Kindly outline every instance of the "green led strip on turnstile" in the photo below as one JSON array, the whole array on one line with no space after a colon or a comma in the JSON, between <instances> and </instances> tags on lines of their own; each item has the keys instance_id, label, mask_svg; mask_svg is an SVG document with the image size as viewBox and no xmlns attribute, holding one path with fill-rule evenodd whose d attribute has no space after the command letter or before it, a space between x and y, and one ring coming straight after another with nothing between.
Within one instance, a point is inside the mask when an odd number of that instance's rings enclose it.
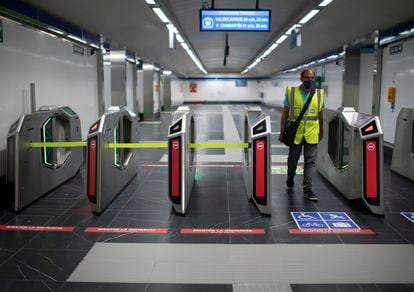
<instances>
[{"instance_id":1,"label":"green led strip on turnstile","mask_svg":"<svg viewBox=\"0 0 414 292\"><path fill-rule=\"evenodd\" d=\"M34 142L28 143L31 148L41 148L46 147L55 148L59 148L78 147L85 147L87 146L87 142L79 141L81 142Z\"/></svg>"},{"instance_id":2,"label":"green led strip on turnstile","mask_svg":"<svg viewBox=\"0 0 414 292\"><path fill-rule=\"evenodd\" d=\"M139 143L108 143L108 148L162 148L168 148L168 142L141 142ZM239 148L249 148L249 143L190 143L186 145L189 148L202 148L206 149ZM28 144L32 148L52 147L55 148L80 147L87 147L87 142L80 141L82 142L32 142Z\"/></svg>"},{"instance_id":3,"label":"green led strip on turnstile","mask_svg":"<svg viewBox=\"0 0 414 292\"><path fill-rule=\"evenodd\" d=\"M204 148L212 149L231 148L249 148L249 143L190 143L186 145L189 148L201 148L206 149Z\"/></svg>"},{"instance_id":4,"label":"green led strip on turnstile","mask_svg":"<svg viewBox=\"0 0 414 292\"><path fill-rule=\"evenodd\" d=\"M166 148L168 147L168 143L166 142L141 142L139 143L108 143L108 148Z\"/></svg>"}]
</instances>

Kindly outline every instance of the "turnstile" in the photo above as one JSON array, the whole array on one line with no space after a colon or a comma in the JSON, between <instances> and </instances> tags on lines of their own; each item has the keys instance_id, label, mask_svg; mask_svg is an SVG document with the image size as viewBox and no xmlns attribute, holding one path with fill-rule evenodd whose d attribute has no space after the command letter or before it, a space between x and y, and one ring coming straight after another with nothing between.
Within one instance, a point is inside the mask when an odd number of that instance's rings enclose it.
<instances>
[{"instance_id":1,"label":"turnstile","mask_svg":"<svg viewBox=\"0 0 414 292\"><path fill-rule=\"evenodd\" d=\"M129 111L125 108L114 107L110 107L104 115L90 127L88 136L87 181L87 195L90 201L94 206L94 213L101 213L112 201L128 184L135 176L137 172L137 168L134 159L134 151L130 148L111 148L109 144L128 143L136 143L138 139L138 120L135 114Z\"/></svg>"},{"instance_id":2,"label":"turnstile","mask_svg":"<svg viewBox=\"0 0 414 292\"><path fill-rule=\"evenodd\" d=\"M348 199L356 199L361 198L368 208L375 214L384 215L383 186L383 134L380 123L379 118L375 116L356 112L354 108L348 107L341 107L337 111L324 109L324 128L327 133L326 137L319 143L317 167L319 173L323 176L338 190Z\"/></svg>"},{"instance_id":3,"label":"turnstile","mask_svg":"<svg viewBox=\"0 0 414 292\"><path fill-rule=\"evenodd\" d=\"M252 200L262 214L269 215L271 214L271 121L269 116L262 111L260 107L249 107L245 109L244 118L243 137L244 143L249 143L250 147L244 149L242 160L243 176L249 200Z\"/></svg>"},{"instance_id":4,"label":"turnstile","mask_svg":"<svg viewBox=\"0 0 414 292\"><path fill-rule=\"evenodd\" d=\"M43 106L35 113L23 115L14 123L10 127L7 140L7 171L6 176L7 183L14 196L13 201L13 210L18 211L25 207L72 177L78 172L83 160L83 153L81 148L56 148L52 147L30 148L29 142L60 142L81 141L81 127L78 115L70 107Z\"/></svg>"},{"instance_id":5,"label":"turnstile","mask_svg":"<svg viewBox=\"0 0 414 292\"><path fill-rule=\"evenodd\" d=\"M395 136L391 168L394 171L414 181L414 109L402 108L398 116L396 125Z\"/></svg>"},{"instance_id":6,"label":"turnstile","mask_svg":"<svg viewBox=\"0 0 414 292\"><path fill-rule=\"evenodd\" d=\"M187 147L188 143L194 143L195 138L193 114L189 107L184 106L180 106L175 113L173 119L172 124L169 128L168 133L168 140L169 174L169 197L176 212L181 214L185 214L190 199L195 176L195 159L194 150Z\"/></svg>"}]
</instances>

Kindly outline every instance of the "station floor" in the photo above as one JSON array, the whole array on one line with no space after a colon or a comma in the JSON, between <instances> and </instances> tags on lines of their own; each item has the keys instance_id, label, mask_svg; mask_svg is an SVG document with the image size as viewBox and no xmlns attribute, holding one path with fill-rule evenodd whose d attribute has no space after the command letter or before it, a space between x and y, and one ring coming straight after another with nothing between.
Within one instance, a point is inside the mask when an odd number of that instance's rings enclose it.
<instances>
[{"instance_id":1,"label":"station floor","mask_svg":"<svg viewBox=\"0 0 414 292\"><path fill-rule=\"evenodd\" d=\"M186 216L176 215L167 196L168 187L166 149L136 150L138 174L101 215L94 215L86 194L86 166L73 178L19 213L12 212L3 198L0 208L0 226L74 226L74 231L65 232L0 230L0 291L208 291L394 291L414 291L414 224L402 216L400 212L414 212L414 182L390 171L390 161L385 161L384 172L385 217L376 216L369 212L360 201L348 201L332 186L317 173L314 182L314 191L319 197L318 203L303 199L301 187L302 177L299 173L295 179L295 187L292 193L287 193L284 173L288 149L278 142L280 111L272 108L263 108L272 118L272 216L266 217L261 215L253 204L248 202L240 166L241 149L197 149L196 181ZM194 111L197 142L214 141L241 141L242 113L243 105L217 105L195 104L190 106ZM361 229L371 229L374 234L291 234L289 230L298 228L290 212L346 212ZM140 123L139 141L165 141L173 113L161 113L160 121ZM185 234L180 231L187 228L208 230L237 229L265 230L260 234L213 233L201 234ZM150 233L86 232L88 227L127 228L139 228Z\"/></svg>"}]
</instances>

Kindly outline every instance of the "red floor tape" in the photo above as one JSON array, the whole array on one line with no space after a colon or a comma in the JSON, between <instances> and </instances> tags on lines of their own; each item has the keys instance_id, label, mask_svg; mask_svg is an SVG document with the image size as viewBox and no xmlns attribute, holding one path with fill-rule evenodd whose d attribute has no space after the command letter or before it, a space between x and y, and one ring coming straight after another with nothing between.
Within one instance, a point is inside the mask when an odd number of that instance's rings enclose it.
<instances>
[{"instance_id":1,"label":"red floor tape","mask_svg":"<svg viewBox=\"0 0 414 292\"><path fill-rule=\"evenodd\" d=\"M35 231L56 232L71 232L73 231L75 227L71 226L63 226L65 227L57 226L31 226L17 225L19 226L11 225L0 225L0 230L21 231Z\"/></svg>"},{"instance_id":2,"label":"red floor tape","mask_svg":"<svg viewBox=\"0 0 414 292\"><path fill-rule=\"evenodd\" d=\"M263 229L196 229L184 228L182 229L181 230L181 234L265 234L265 230Z\"/></svg>"}]
</instances>

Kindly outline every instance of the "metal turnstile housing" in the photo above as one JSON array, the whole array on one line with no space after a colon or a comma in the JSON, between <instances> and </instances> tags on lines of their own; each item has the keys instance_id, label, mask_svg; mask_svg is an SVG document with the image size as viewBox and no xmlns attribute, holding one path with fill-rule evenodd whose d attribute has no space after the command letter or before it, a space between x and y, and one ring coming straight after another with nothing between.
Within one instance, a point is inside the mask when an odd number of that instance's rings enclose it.
<instances>
[{"instance_id":1,"label":"metal turnstile housing","mask_svg":"<svg viewBox=\"0 0 414 292\"><path fill-rule=\"evenodd\" d=\"M351 200L361 198L369 209L375 214L384 215L383 182L383 134L380 123L379 118L375 116L356 112L354 108L348 107L341 107L337 111L324 109L324 128L327 134L323 140L319 143L317 167L319 173L347 198Z\"/></svg>"},{"instance_id":2,"label":"metal turnstile housing","mask_svg":"<svg viewBox=\"0 0 414 292\"><path fill-rule=\"evenodd\" d=\"M90 201L94 206L94 213L102 213L105 209L112 201L129 183L135 176L137 172L137 168L135 164L135 155L133 149L123 148L109 148L108 143L136 143L138 140L138 120L135 114L125 108L111 107L102 117L90 127L88 136L87 181L87 195Z\"/></svg>"},{"instance_id":3,"label":"metal turnstile housing","mask_svg":"<svg viewBox=\"0 0 414 292\"><path fill-rule=\"evenodd\" d=\"M244 149L242 160L243 175L248 197L257 207L262 214L269 215L271 214L271 121L269 116L259 107L249 107L245 109L244 115L243 136L244 143L249 143L250 147Z\"/></svg>"},{"instance_id":4,"label":"metal turnstile housing","mask_svg":"<svg viewBox=\"0 0 414 292\"><path fill-rule=\"evenodd\" d=\"M396 172L414 181L414 109L406 108L402 108L398 116L396 125L394 145L392 158L391 169Z\"/></svg>"},{"instance_id":5,"label":"metal turnstile housing","mask_svg":"<svg viewBox=\"0 0 414 292\"><path fill-rule=\"evenodd\" d=\"M83 161L83 153L81 148L53 148L49 147L37 148L30 148L29 142L62 142L81 141L81 129L80 120L77 114L69 107L43 106L36 113L22 115L16 122L12 124L9 130L7 140L7 168L6 177L7 183L13 194L13 210L18 211L22 209L72 177L77 173Z\"/></svg>"},{"instance_id":6,"label":"metal turnstile housing","mask_svg":"<svg viewBox=\"0 0 414 292\"><path fill-rule=\"evenodd\" d=\"M172 123L168 131L168 140L169 174L169 197L176 212L181 214L185 214L189 203L194 182L195 174L195 160L194 149L187 148L188 143L194 143L194 120L192 110L188 107L184 106L180 106L175 113L173 119Z\"/></svg>"}]
</instances>

